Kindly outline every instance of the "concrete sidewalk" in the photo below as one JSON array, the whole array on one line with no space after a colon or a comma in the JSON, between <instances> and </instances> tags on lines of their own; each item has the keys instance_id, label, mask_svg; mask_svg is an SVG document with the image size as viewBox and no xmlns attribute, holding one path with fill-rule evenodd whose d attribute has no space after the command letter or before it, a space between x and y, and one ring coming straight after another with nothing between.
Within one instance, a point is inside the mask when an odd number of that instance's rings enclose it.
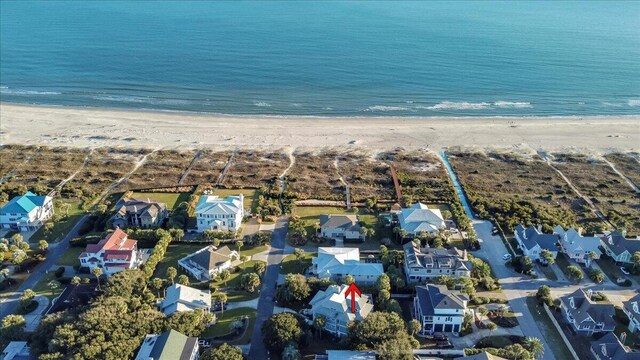
<instances>
[{"instance_id":1,"label":"concrete sidewalk","mask_svg":"<svg viewBox=\"0 0 640 360\"><path fill-rule=\"evenodd\" d=\"M33 299L38 303L38 307L35 310L28 314L24 315L26 321L25 330L27 332L34 332L37 328L40 322L42 315L47 309L49 305L49 299L44 296L38 295Z\"/></svg>"}]
</instances>

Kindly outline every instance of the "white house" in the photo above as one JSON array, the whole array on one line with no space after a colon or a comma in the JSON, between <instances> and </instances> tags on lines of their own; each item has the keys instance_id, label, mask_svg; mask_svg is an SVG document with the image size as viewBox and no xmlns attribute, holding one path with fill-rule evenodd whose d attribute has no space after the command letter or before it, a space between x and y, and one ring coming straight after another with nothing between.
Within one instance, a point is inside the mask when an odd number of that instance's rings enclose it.
<instances>
[{"instance_id":1,"label":"white house","mask_svg":"<svg viewBox=\"0 0 640 360\"><path fill-rule=\"evenodd\" d=\"M175 330L171 329L159 334L151 334L146 336L137 354L135 360L160 360L165 359L188 360L199 360L199 346L197 337L189 337Z\"/></svg>"},{"instance_id":2,"label":"white house","mask_svg":"<svg viewBox=\"0 0 640 360\"><path fill-rule=\"evenodd\" d=\"M382 264L361 262L358 248L319 247L317 256L312 259L312 267L310 272L321 278L328 278L339 283L348 275L352 275L357 285L375 285L378 279L384 272Z\"/></svg>"},{"instance_id":3,"label":"white house","mask_svg":"<svg viewBox=\"0 0 640 360\"><path fill-rule=\"evenodd\" d=\"M166 289L166 295L164 300L159 305L159 310L168 316L176 312L185 311L191 311L199 309L202 309L209 313L211 306L211 292L208 290L201 290L178 284L174 284Z\"/></svg>"},{"instance_id":4,"label":"white house","mask_svg":"<svg viewBox=\"0 0 640 360\"><path fill-rule=\"evenodd\" d=\"M322 237L340 240L359 240L363 241L366 237L360 233L361 226L359 224L359 220L358 215L324 214L320 216L320 231Z\"/></svg>"},{"instance_id":5,"label":"white house","mask_svg":"<svg viewBox=\"0 0 640 360\"><path fill-rule=\"evenodd\" d=\"M244 214L244 197L242 193L237 196L230 196L223 198L213 195L202 195L196 206L195 212L197 223L197 229L199 233L207 230L230 231L237 232L240 228Z\"/></svg>"},{"instance_id":6,"label":"white house","mask_svg":"<svg viewBox=\"0 0 640 360\"><path fill-rule=\"evenodd\" d=\"M178 264L180 268L196 279L204 281L214 278L218 273L226 269L231 269L233 260L238 260L240 257L238 253L230 249L226 245L220 248L210 245L198 251L179 260Z\"/></svg>"},{"instance_id":7,"label":"white house","mask_svg":"<svg viewBox=\"0 0 640 360\"><path fill-rule=\"evenodd\" d=\"M600 238L595 236L593 237L585 237L581 235L579 231L572 228L565 231L561 226L556 226L553 233L559 235L560 239L560 250L566 254L570 258L576 261L576 262L585 264L586 266L590 266L592 259L599 259L602 253L599 249L600 243Z\"/></svg>"},{"instance_id":8,"label":"white house","mask_svg":"<svg viewBox=\"0 0 640 360\"><path fill-rule=\"evenodd\" d=\"M6 204L0 208L0 228L6 229L10 229L22 232L35 231L39 229L46 221L52 217L54 213L53 198L49 196L40 196L28 191L25 195L15 197Z\"/></svg>"},{"instance_id":9,"label":"white house","mask_svg":"<svg viewBox=\"0 0 640 360\"><path fill-rule=\"evenodd\" d=\"M640 252L640 238L626 238L626 232L614 231L612 232L606 232L599 236L602 245L607 255L612 257L615 262L628 264L633 262L632 257L635 252Z\"/></svg>"},{"instance_id":10,"label":"white house","mask_svg":"<svg viewBox=\"0 0 640 360\"><path fill-rule=\"evenodd\" d=\"M81 253L79 257L81 267L89 268L90 271L97 267L101 268L103 272L106 276L110 276L115 273L128 269L135 269L140 265L141 259L137 247L137 241L129 238L125 232L118 228L115 231L109 234L97 244L88 244L84 252Z\"/></svg>"},{"instance_id":11,"label":"white house","mask_svg":"<svg viewBox=\"0 0 640 360\"><path fill-rule=\"evenodd\" d=\"M35 359L31 355L30 347L28 345L26 341L10 341L4 349L1 354L0 358L3 360L18 360Z\"/></svg>"},{"instance_id":12,"label":"white house","mask_svg":"<svg viewBox=\"0 0 640 360\"><path fill-rule=\"evenodd\" d=\"M469 277L471 273L472 265L468 258L466 250L460 250L454 247L450 249L425 247L427 248L420 249L412 242L408 242L404 247L405 260L403 265L407 284L424 284L430 279L439 276L445 275L457 277Z\"/></svg>"},{"instance_id":13,"label":"white house","mask_svg":"<svg viewBox=\"0 0 640 360\"><path fill-rule=\"evenodd\" d=\"M339 286L335 285L331 285L325 290L319 290L309 303L311 306L311 311L314 321L318 316L323 316L326 320L324 329L329 332L337 336L344 336L348 334L348 324L356 320L364 320L373 309L373 305L371 297L367 295L356 296L355 307L355 312L352 311L351 304L351 296L347 300L346 293L348 286L346 285Z\"/></svg>"},{"instance_id":14,"label":"white house","mask_svg":"<svg viewBox=\"0 0 640 360\"><path fill-rule=\"evenodd\" d=\"M623 302L623 310L629 319L629 324L628 328L631 333L638 332L640 331L640 294L633 297L627 301Z\"/></svg>"},{"instance_id":15,"label":"white house","mask_svg":"<svg viewBox=\"0 0 640 360\"><path fill-rule=\"evenodd\" d=\"M407 236L413 237L422 232L434 233L440 229L444 229L446 225L440 210L438 209L431 209L426 205L422 203L416 203L408 208L402 208L398 216L399 224L401 229L407 232Z\"/></svg>"},{"instance_id":16,"label":"white house","mask_svg":"<svg viewBox=\"0 0 640 360\"><path fill-rule=\"evenodd\" d=\"M429 285L424 286L416 286L416 294L414 298L414 318L420 322L422 326L421 332L425 334L437 332L461 332L464 317L467 311L468 297L460 292L447 290L446 285Z\"/></svg>"},{"instance_id":17,"label":"white house","mask_svg":"<svg viewBox=\"0 0 640 360\"><path fill-rule=\"evenodd\" d=\"M552 253L555 260L557 256L559 248L560 235L556 234L543 234L540 229L533 226L526 228L520 224L515 227L514 234L519 245L518 246L523 252L528 257L535 261L542 261L541 256L542 250L546 250Z\"/></svg>"}]
</instances>

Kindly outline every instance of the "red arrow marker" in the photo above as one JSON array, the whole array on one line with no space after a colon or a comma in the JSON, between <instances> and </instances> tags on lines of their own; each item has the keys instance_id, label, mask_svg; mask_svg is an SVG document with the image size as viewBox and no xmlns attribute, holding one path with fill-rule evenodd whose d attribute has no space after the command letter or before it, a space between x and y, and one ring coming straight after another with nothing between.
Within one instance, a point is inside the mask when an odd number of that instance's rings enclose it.
<instances>
[{"instance_id":1,"label":"red arrow marker","mask_svg":"<svg viewBox=\"0 0 640 360\"><path fill-rule=\"evenodd\" d=\"M361 296L361 292L357 286L353 282L348 288L346 292L345 293L345 298L348 298L350 294L351 296L351 309L352 313L356 313L355 304L355 297L356 295Z\"/></svg>"}]
</instances>

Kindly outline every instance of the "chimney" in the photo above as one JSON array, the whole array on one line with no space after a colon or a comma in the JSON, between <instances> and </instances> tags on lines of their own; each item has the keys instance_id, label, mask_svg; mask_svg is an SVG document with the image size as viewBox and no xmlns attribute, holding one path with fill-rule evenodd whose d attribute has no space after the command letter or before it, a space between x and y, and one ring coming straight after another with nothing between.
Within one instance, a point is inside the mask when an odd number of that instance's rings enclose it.
<instances>
[{"instance_id":1,"label":"chimney","mask_svg":"<svg viewBox=\"0 0 640 360\"><path fill-rule=\"evenodd\" d=\"M587 295L590 301L592 298L593 293L592 289L590 289L587 291Z\"/></svg>"},{"instance_id":2,"label":"chimney","mask_svg":"<svg viewBox=\"0 0 640 360\"><path fill-rule=\"evenodd\" d=\"M541 225L537 225L537 229L539 233L542 233L542 226Z\"/></svg>"}]
</instances>

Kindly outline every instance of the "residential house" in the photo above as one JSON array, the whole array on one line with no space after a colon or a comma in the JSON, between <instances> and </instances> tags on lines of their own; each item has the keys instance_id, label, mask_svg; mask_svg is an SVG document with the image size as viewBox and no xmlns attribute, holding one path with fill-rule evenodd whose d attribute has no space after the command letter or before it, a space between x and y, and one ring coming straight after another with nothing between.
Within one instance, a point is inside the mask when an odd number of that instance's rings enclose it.
<instances>
[{"instance_id":1,"label":"residential house","mask_svg":"<svg viewBox=\"0 0 640 360\"><path fill-rule=\"evenodd\" d=\"M372 298L368 295L356 296L355 309L351 308L351 298L347 299L346 292L349 286L345 285L338 286L332 285L325 290L319 290L309 303L311 306L311 313L314 320L319 316L323 316L326 320L324 330L338 336L346 336L348 333L348 325L355 320L364 320L373 309L373 305Z\"/></svg>"},{"instance_id":2,"label":"residential house","mask_svg":"<svg viewBox=\"0 0 640 360\"><path fill-rule=\"evenodd\" d=\"M640 252L640 238L631 239L626 237L626 232L614 231L612 232L606 232L599 236L603 247L607 255L613 258L616 263L621 263L630 264L633 262L632 257L635 252Z\"/></svg>"},{"instance_id":3,"label":"residential house","mask_svg":"<svg viewBox=\"0 0 640 360\"><path fill-rule=\"evenodd\" d=\"M346 215L324 214L320 216L320 232L322 237L338 240L354 240L365 241L365 235L361 234L360 231L361 227L359 223L359 219L357 215Z\"/></svg>"},{"instance_id":4,"label":"residential house","mask_svg":"<svg viewBox=\"0 0 640 360\"><path fill-rule=\"evenodd\" d=\"M197 223L197 228L198 232L202 232L206 230L229 231L237 232L240 228L244 214L243 205L244 207L244 197L242 193L237 196L230 196L223 198L213 195L202 195L196 206L195 212Z\"/></svg>"},{"instance_id":5,"label":"residential house","mask_svg":"<svg viewBox=\"0 0 640 360\"><path fill-rule=\"evenodd\" d=\"M28 360L35 359L35 357L31 356L30 349L26 341L11 341L5 348L2 352L1 360Z\"/></svg>"},{"instance_id":6,"label":"residential house","mask_svg":"<svg viewBox=\"0 0 640 360\"><path fill-rule=\"evenodd\" d=\"M492 353L485 352L481 352L479 353L474 355L459 357L455 358L455 360L506 360L505 358L498 356L490 354Z\"/></svg>"},{"instance_id":7,"label":"residential house","mask_svg":"<svg viewBox=\"0 0 640 360\"><path fill-rule=\"evenodd\" d=\"M471 274L472 265L468 258L466 250L460 250L455 247L450 249L425 247L421 249L413 242L408 242L404 247L405 260L403 265L407 284L424 284L430 279L438 276L445 275L457 277L469 277Z\"/></svg>"},{"instance_id":8,"label":"residential house","mask_svg":"<svg viewBox=\"0 0 640 360\"><path fill-rule=\"evenodd\" d=\"M156 335L152 334L146 336L139 350L135 360L199 360L199 346L197 337L189 337L175 330L172 329Z\"/></svg>"},{"instance_id":9,"label":"residential house","mask_svg":"<svg viewBox=\"0 0 640 360\"><path fill-rule=\"evenodd\" d=\"M633 297L627 301L623 302L623 310L629 319L630 322L628 327L629 331L633 333L640 331L640 294L638 294Z\"/></svg>"},{"instance_id":10,"label":"residential house","mask_svg":"<svg viewBox=\"0 0 640 360\"><path fill-rule=\"evenodd\" d=\"M94 298L98 296L100 292L96 290L97 284L93 283L88 283L90 284L67 285L59 296L53 300L53 302L46 313L46 315L86 305Z\"/></svg>"},{"instance_id":11,"label":"residential house","mask_svg":"<svg viewBox=\"0 0 640 360\"><path fill-rule=\"evenodd\" d=\"M164 300L160 303L159 308L161 312L168 316L176 312L197 310L198 309L202 309L209 313L211 306L211 292L208 290L200 290L185 285L177 284L169 286L166 290L166 295Z\"/></svg>"},{"instance_id":12,"label":"residential house","mask_svg":"<svg viewBox=\"0 0 640 360\"><path fill-rule=\"evenodd\" d=\"M204 281L214 278L220 271L232 268L232 262L240 258L238 252L230 249L226 246L220 248L210 245L198 251L179 260L178 264L180 268L196 279Z\"/></svg>"},{"instance_id":13,"label":"residential house","mask_svg":"<svg viewBox=\"0 0 640 360\"><path fill-rule=\"evenodd\" d=\"M560 250L570 258L580 263L590 266L592 259L599 259L601 254L602 254L599 248L600 244L600 238L596 236L590 237L585 237L581 235L579 231L572 228L565 231L561 226L556 226L554 229L554 234L560 236Z\"/></svg>"},{"instance_id":14,"label":"residential house","mask_svg":"<svg viewBox=\"0 0 640 360\"><path fill-rule=\"evenodd\" d=\"M445 285L433 285L429 284L425 286L416 286L416 294L413 302L414 314L414 318L420 322L422 326L421 332L424 334L438 332L461 332L464 317L467 311L468 297L459 291L449 291Z\"/></svg>"},{"instance_id":15,"label":"residential house","mask_svg":"<svg viewBox=\"0 0 640 360\"><path fill-rule=\"evenodd\" d=\"M623 345L615 334L611 332L599 339L591 342L591 352L596 360L640 360L640 352L633 352L627 347Z\"/></svg>"},{"instance_id":16,"label":"residential house","mask_svg":"<svg viewBox=\"0 0 640 360\"><path fill-rule=\"evenodd\" d=\"M518 243L518 247L522 250L525 255L535 261L545 261L540 258L542 250L547 250L553 254L554 259L556 258L559 249L558 244L560 241L560 236L557 234L542 234L541 229L533 226L526 228L520 224L515 227L514 234Z\"/></svg>"},{"instance_id":17,"label":"residential house","mask_svg":"<svg viewBox=\"0 0 640 360\"><path fill-rule=\"evenodd\" d=\"M122 199L117 202L115 206L115 213L111 219L113 227L128 227L153 228L161 226L168 215L168 210L166 204L154 201L149 198L145 199Z\"/></svg>"},{"instance_id":18,"label":"residential house","mask_svg":"<svg viewBox=\"0 0 640 360\"><path fill-rule=\"evenodd\" d=\"M81 253L79 257L81 267L89 268L90 271L97 267L101 268L103 272L106 276L110 276L115 273L127 269L136 269L141 262L141 258L137 248L137 241L129 238L125 232L118 228L96 244L88 244L84 252Z\"/></svg>"},{"instance_id":19,"label":"residential house","mask_svg":"<svg viewBox=\"0 0 640 360\"><path fill-rule=\"evenodd\" d=\"M592 290L584 291L583 289L579 289L574 292L560 298L562 315L571 326L575 333L579 335L592 335L599 332L610 332L614 330L616 323L613 317L615 313L614 305L607 303L597 303L591 299L592 295Z\"/></svg>"},{"instance_id":20,"label":"residential house","mask_svg":"<svg viewBox=\"0 0 640 360\"><path fill-rule=\"evenodd\" d=\"M54 212L53 199L51 196L39 196L29 191L25 195L13 197L10 201L0 208L0 228L13 230L23 232L36 231L49 219L53 216Z\"/></svg>"},{"instance_id":21,"label":"residential house","mask_svg":"<svg viewBox=\"0 0 640 360\"><path fill-rule=\"evenodd\" d=\"M416 203L408 208L402 208L398 216L400 228L406 232L408 237L414 237L423 232L434 233L441 229L445 229L446 225L440 210L438 209L431 209L426 205L422 203Z\"/></svg>"},{"instance_id":22,"label":"residential house","mask_svg":"<svg viewBox=\"0 0 640 360\"><path fill-rule=\"evenodd\" d=\"M319 247L317 256L312 259L312 266L310 272L320 278L328 278L337 282L343 281L347 275L352 275L357 285L375 285L378 279L384 272L382 264L376 263L361 262L358 248Z\"/></svg>"}]
</instances>

